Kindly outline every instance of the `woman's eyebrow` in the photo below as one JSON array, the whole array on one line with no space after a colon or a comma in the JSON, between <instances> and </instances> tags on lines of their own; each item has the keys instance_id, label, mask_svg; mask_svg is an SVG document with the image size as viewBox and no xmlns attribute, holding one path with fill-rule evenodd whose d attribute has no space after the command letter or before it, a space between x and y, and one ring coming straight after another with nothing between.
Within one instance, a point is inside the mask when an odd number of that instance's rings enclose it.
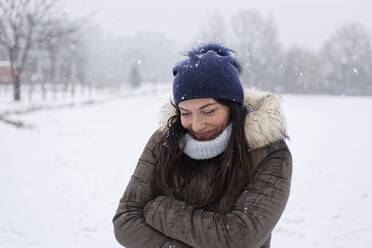
<instances>
[{"instance_id":1,"label":"woman's eyebrow","mask_svg":"<svg viewBox=\"0 0 372 248\"><path fill-rule=\"evenodd\" d=\"M204 105L199 108L200 109L202 109L212 105L215 105L217 103L211 103Z\"/></svg>"},{"instance_id":2,"label":"woman's eyebrow","mask_svg":"<svg viewBox=\"0 0 372 248\"><path fill-rule=\"evenodd\" d=\"M217 104L215 103L208 103L210 104L206 104L200 107L199 110L200 110L209 106ZM181 107L178 107L179 109L184 111L188 111L188 110Z\"/></svg>"}]
</instances>

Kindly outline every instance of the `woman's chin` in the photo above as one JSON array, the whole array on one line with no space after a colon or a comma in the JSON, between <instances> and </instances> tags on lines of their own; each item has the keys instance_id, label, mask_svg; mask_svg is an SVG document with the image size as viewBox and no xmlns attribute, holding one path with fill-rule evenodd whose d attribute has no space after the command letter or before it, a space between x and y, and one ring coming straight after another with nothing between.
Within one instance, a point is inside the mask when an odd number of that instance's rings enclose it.
<instances>
[{"instance_id":1,"label":"woman's chin","mask_svg":"<svg viewBox=\"0 0 372 248\"><path fill-rule=\"evenodd\" d=\"M209 141L213 139L214 138L197 138L197 137L195 138L199 141Z\"/></svg>"}]
</instances>

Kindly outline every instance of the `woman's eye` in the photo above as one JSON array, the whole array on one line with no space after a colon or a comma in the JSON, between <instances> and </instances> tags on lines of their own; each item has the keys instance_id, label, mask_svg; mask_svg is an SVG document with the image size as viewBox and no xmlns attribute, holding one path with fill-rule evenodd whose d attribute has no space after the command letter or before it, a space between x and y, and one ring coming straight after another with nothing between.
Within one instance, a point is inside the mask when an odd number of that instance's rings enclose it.
<instances>
[{"instance_id":1,"label":"woman's eye","mask_svg":"<svg viewBox=\"0 0 372 248\"><path fill-rule=\"evenodd\" d=\"M214 110L216 109L211 109L213 110L205 111L203 112L206 114L211 114L216 111Z\"/></svg>"},{"instance_id":2,"label":"woman's eye","mask_svg":"<svg viewBox=\"0 0 372 248\"><path fill-rule=\"evenodd\" d=\"M189 113L181 113L182 116L189 116Z\"/></svg>"}]
</instances>

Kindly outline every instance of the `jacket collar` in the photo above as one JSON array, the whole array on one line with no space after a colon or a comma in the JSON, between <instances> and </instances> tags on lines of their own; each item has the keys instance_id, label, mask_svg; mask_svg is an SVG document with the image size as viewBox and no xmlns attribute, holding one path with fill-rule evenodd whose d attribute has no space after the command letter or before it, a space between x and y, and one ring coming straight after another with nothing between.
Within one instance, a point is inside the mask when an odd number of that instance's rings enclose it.
<instances>
[{"instance_id":1,"label":"jacket collar","mask_svg":"<svg viewBox=\"0 0 372 248\"><path fill-rule=\"evenodd\" d=\"M244 104L249 105L252 111L247 115L245 122L245 135L249 146L252 150L257 149L286 138L290 138L288 136L285 117L280 104L280 97L277 95L251 88L246 88L244 91ZM167 103L162 108L162 119L160 122L160 127L163 131L166 128L168 119L177 114L176 110L171 103Z\"/></svg>"}]
</instances>

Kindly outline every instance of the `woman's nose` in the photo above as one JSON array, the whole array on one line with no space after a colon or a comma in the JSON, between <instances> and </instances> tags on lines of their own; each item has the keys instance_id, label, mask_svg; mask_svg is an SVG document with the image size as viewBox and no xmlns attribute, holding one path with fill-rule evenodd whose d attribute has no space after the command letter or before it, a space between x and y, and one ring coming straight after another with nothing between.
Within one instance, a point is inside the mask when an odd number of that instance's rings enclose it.
<instances>
[{"instance_id":1,"label":"woman's nose","mask_svg":"<svg viewBox=\"0 0 372 248\"><path fill-rule=\"evenodd\" d=\"M192 123L192 127L193 131L198 132L203 131L204 127L204 122L201 118L196 115L194 115L193 118Z\"/></svg>"}]
</instances>

